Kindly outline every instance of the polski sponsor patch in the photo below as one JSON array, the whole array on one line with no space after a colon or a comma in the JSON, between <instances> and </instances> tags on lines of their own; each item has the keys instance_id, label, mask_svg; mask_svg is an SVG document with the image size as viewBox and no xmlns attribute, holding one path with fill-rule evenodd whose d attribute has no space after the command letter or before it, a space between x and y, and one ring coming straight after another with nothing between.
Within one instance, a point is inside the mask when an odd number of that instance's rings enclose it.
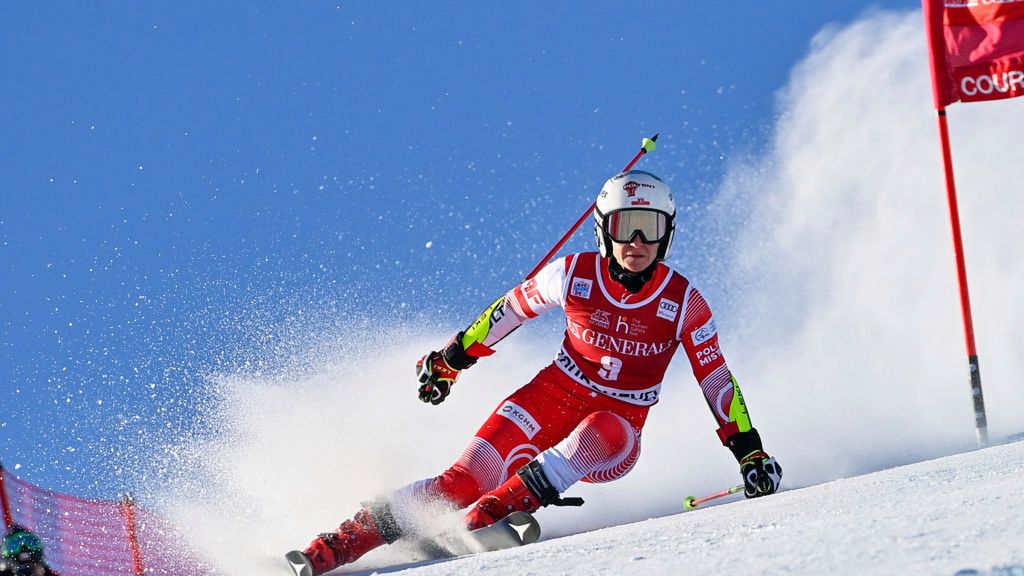
<instances>
[{"instance_id":1,"label":"polski sponsor patch","mask_svg":"<svg viewBox=\"0 0 1024 576\"><path fill-rule=\"evenodd\" d=\"M714 317L706 323L692 332L691 337L692 341L695 346L704 343L713 337L717 332L717 328Z\"/></svg>"}]
</instances>

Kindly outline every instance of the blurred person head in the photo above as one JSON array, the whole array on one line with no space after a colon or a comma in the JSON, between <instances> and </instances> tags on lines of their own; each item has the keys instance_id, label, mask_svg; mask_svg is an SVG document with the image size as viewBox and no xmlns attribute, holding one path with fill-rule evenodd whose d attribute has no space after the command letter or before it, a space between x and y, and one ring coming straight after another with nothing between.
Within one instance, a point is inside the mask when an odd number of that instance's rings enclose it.
<instances>
[{"instance_id":1,"label":"blurred person head","mask_svg":"<svg viewBox=\"0 0 1024 576\"><path fill-rule=\"evenodd\" d=\"M44 563L43 554L43 541L31 531L23 526L15 524L11 526L0 547L0 556L8 566L14 567L33 564L40 565ZM14 572L20 576L24 572ZM34 572L28 572L25 574L34 574Z\"/></svg>"}]
</instances>

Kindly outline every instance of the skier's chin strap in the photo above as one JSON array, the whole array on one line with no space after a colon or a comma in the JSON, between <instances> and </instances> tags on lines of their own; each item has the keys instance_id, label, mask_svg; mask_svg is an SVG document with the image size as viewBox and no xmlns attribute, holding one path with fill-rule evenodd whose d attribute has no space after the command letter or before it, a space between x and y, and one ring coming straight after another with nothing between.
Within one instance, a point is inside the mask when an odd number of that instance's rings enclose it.
<instances>
[{"instance_id":1,"label":"skier's chin strap","mask_svg":"<svg viewBox=\"0 0 1024 576\"><path fill-rule=\"evenodd\" d=\"M609 271L612 279L624 286L630 292L635 294L641 291L648 281L650 281L656 270L660 261L657 259L645 269L639 272L634 272L626 269L618 262L614 256L610 256Z\"/></svg>"}]
</instances>

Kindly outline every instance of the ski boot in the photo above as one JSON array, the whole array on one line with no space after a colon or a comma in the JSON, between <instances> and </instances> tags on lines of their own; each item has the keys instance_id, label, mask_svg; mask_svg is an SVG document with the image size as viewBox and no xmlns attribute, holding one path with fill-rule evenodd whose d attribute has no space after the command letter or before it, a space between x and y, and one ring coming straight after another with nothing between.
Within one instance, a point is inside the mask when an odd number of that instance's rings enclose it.
<instances>
[{"instance_id":1,"label":"ski boot","mask_svg":"<svg viewBox=\"0 0 1024 576\"><path fill-rule=\"evenodd\" d=\"M468 530L474 530L488 526L504 518L513 512L524 512L531 513L546 505L567 506L580 506L584 503L582 498L562 498L543 472L541 462L531 461L503 484L489 493L482 496L473 506L467 514L465 520Z\"/></svg>"},{"instance_id":2,"label":"ski boot","mask_svg":"<svg viewBox=\"0 0 1024 576\"><path fill-rule=\"evenodd\" d=\"M391 544L401 536L387 503L377 502L363 507L351 520L344 521L334 532L321 534L303 551L291 551L285 556L296 576L319 576L336 568L341 565L353 562L371 550L385 544Z\"/></svg>"}]
</instances>

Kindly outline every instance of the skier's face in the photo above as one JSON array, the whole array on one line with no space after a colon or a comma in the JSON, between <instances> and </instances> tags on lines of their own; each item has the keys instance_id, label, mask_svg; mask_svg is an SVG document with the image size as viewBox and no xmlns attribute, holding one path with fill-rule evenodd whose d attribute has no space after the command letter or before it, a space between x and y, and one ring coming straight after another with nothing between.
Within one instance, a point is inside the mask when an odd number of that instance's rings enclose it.
<instances>
[{"instance_id":1,"label":"skier's face","mask_svg":"<svg viewBox=\"0 0 1024 576\"><path fill-rule=\"evenodd\" d=\"M646 244L640 239L640 235L636 234L631 242L627 243L612 242L613 246L613 255L623 268L632 272L641 272L651 265L656 257L660 243Z\"/></svg>"}]
</instances>

